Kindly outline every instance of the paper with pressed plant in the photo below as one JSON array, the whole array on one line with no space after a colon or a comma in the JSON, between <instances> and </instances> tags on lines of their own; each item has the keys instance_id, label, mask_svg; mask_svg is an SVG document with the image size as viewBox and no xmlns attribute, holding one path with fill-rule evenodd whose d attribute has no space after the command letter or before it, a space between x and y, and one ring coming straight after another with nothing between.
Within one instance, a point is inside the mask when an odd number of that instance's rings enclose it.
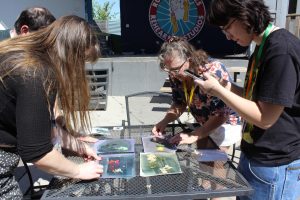
<instances>
[{"instance_id":1,"label":"paper with pressed plant","mask_svg":"<svg viewBox=\"0 0 300 200\"><path fill-rule=\"evenodd\" d=\"M130 153L135 151L134 147L135 143L135 140L133 139L109 139L107 140L100 140L94 144L94 148L97 154L101 154L116 153Z\"/></svg>"},{"instance_id":2,"label":"paper with pressed plant","mask_svg":"<svg viewBox=\"0 0 300 200\"><path fill-rule=\"evenodd\" d=\"M158 138L154 136L145 136L147 137L142 137L143 146L144 152L176 152L177 148L176 149L176 145L173 145L169 143L167 143L167 139L163 138L162 139L163 142L158 142L153 139Z\"/></svg>"},{"instance_id":3,"label":"paper with pressed plant","mask_svg":"<svg viewBox=\"0 0 300 200\"><path fill-rule=\"evenodd\" d=\"M100 157L103 159L98 162L103 165L103 173L101 177L102 178L130 178L135 176L135 155L136 154L133 153L129 154L109 154L103 155Z\"/></svg>"},{"instance_id":4,"label":"paper with pressed plant","mask_svg":"<svg viewBox=\"0 0 300 200\"><path fill-rule=\"evenodd\" d=\"M175 153L170 153L164 152L158 153L154 152L156 153L140 153L140 176L144 177L151 176L163 175L172 174L177 174L182 173L180 165L178 161L177 156Z\"/></svg>"}]
</instances>

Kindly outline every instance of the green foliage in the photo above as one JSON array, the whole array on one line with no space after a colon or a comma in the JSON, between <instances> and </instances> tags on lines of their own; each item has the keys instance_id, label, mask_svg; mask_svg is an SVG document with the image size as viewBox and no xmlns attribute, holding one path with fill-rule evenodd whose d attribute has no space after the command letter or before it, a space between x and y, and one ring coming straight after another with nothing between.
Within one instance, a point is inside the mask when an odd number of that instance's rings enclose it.
<instances>
[{"instance_id":1,"label":"green foliage","mask_svg":"<svg viewBox=\"0 0 300 200\"><path fill-rule=\"evenodd\" d=\"M104 2L102 6L97 0L92 0L93 6L93 11L94 19L97 20L110 20L116 17L117 13L111 13L112 7L114 6L115 2L112 3L108 1Z\"/></svg>"}]
</instances>

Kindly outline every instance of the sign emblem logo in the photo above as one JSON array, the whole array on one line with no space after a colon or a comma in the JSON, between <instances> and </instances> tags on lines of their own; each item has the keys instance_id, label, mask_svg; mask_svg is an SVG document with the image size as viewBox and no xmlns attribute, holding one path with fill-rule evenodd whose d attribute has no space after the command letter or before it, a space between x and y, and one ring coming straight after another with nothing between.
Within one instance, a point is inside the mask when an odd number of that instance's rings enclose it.
<instances>
[{"instance_id":1,"label":"sign emblem logo","mask_svg":"<svg viewBox=\"0 0 300 200\"><path fill-rule=\"evenodd\" d=\"M190 40L196 36L200 32L203 27L205 21L205 17L206 13L204 4L202 0L152 0L149 10L149 20L151 27L158 37L164 40L168 40L172 36L176 35L177 36L183 37L188 40Z\"/></svg>"}]
</instances>

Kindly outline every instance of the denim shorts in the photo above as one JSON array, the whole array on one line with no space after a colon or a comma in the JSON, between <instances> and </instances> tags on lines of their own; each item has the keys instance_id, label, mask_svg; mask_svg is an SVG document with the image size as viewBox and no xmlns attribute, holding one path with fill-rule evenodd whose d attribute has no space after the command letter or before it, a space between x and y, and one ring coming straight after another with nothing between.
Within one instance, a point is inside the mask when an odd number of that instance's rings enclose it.
<instances>
[{"instance_id":1,"label":"denim shorts","mask_svg":"<svg viewBox=\"0 0 300 200\"><path fill-rule=\"evenodd\" d=\"M238 168L239 172L243 175L252 187L254 192L251 196L247 196L239 197L236 199L245 200L300 200L300 159L294 161L286 165L284 165L273 167L266 166L253 160L249 160L242 152Z\"/></svg>"}]
</instances>

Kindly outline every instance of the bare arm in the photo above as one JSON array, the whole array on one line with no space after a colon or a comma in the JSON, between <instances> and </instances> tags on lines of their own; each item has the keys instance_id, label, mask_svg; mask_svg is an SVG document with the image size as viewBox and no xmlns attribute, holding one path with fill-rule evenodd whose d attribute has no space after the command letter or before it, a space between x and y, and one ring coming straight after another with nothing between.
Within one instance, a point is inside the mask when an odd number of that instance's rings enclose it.
<instances>
[{"instance_id":1,"label":"bare arm","mask_svg":"<svg viewBox=\"0 0 300 200\"><path fill-rule=\"evenodd\" d=\"M97 164L94 162L89 162L78 165L65 158L63 155L54 149L48 153L38 160L34 162L33 163L39 168L45 171L55 175L65 176L65 177L82 179L86 180L90 179L99 178L100 174L104 171L103 170L102 166Z\"/></svg>"},{"instance_id":2,"label":"bare arm","mask_svg":"<svg viewBox=\"0 0 300 200\"><path fill-rule=\"evenodd\" d=\"M153 127L152 132L153 134L157 136L162 135L165 129L165 128L168 124L169 123L179 118L185 110L186 108L186 106L184 105L179 106L179 105L172 104L170 108L167 112L164 118Z\"/></svg>"},{"instance_id":3,"label":"bare arm","mask_svg":"<svg viewBox=\"0 0 300 200\"><path fill-rule=\"evenodd\" d=\"M237 85L234 83L228 83L228 84L227 88L229 85L229 90L234 93L238 95L238 96L242 96L243 94L243 89L244 91L243 87L241 87Z\"/></svg>"},{"instance_id":4,"label":"bare arm","mask_svg":"<svg viewBox=\"0 0 300 200\"><path fill-rule=\"evenodd\" d=\"M272 104L258 101L259 102L254 102L241 97L229 91L222 87L219 87L216 91L217 95L230 107L234 109L235 111L239 113L239 115L247 121L263 129L266 129L272 126L277 120L283 111L284 107L279 105Z\"/></svg>"},{"instance_id":5,"label":"bare arm","mask_svg":"<svg viewBox=\"0 0 300 200\"><path fill-rule=\"evenodd\" d=\"M178 105L172 104L170 108L167 112L163 120L162 121L166 124L170 123L171 122L172 122L180 117L186 109L186 106L184 105Z\"/></svg>"},{"instance_id":6,"label":"bare arm","mask_svg":"<svg viewBox=\"0 0 300 200\"><path fill-rule=\"evenodd\" d=\"M196 129L192 132L192 134L183 133L177 134L173 137L170 140L171 143L180 144L191 144L197 141L197 140L205 138L209 136L213 131L214 130L220 126L225 122L227 118L222 116L211 116L207 122L202 126Z\"/></svg>"},{"instance_id":7,"label":"bare arm","mask_svg":"<svg viewBox=\"0 0 300 200\"><path fill-rule=\"evenodd\" d=\"M216 79L206 73L205 75L207 79L206 81L195 81L200 86L202 90L206 91L206 92L218 97L223 100L226 104L234 110L243 118L247 121L263 129L266 129L272 126L277 120L283 111L284 107L279 105L272 104L263 102L256 102L248 100L234 93L229 90L220 85Z\"/></svg>"},{"instance_id":8,"label":"bare arm","mask_svg":"<svg viewBox=\"0 0 300 200\"><path fill-rule=\"evenodd\" d=\"M89 159L93 159L100 160L100 158L92 148L86 143L75 137L71 135L66 131L59 125L56 126L58 127L53 128L52 133L53 137L58 137L60 141L61 146L65 148L74 152L76 152L80 155L88 156L86 157Z\"/></svg>"},{"instance_id":9,"label":"bare arm","mask_svg":"<svg viewBox=\"0 0 300 200\"><path fill-rule=\"evenodd\" d=\"M213 131L224 123L226 122L227 118L223 116L211 116L208 121L203 124L204 125L194 130L192 133L198 137L197 139L201 139L206 137L210 135Z\"/></svg>"}]
</instances>

